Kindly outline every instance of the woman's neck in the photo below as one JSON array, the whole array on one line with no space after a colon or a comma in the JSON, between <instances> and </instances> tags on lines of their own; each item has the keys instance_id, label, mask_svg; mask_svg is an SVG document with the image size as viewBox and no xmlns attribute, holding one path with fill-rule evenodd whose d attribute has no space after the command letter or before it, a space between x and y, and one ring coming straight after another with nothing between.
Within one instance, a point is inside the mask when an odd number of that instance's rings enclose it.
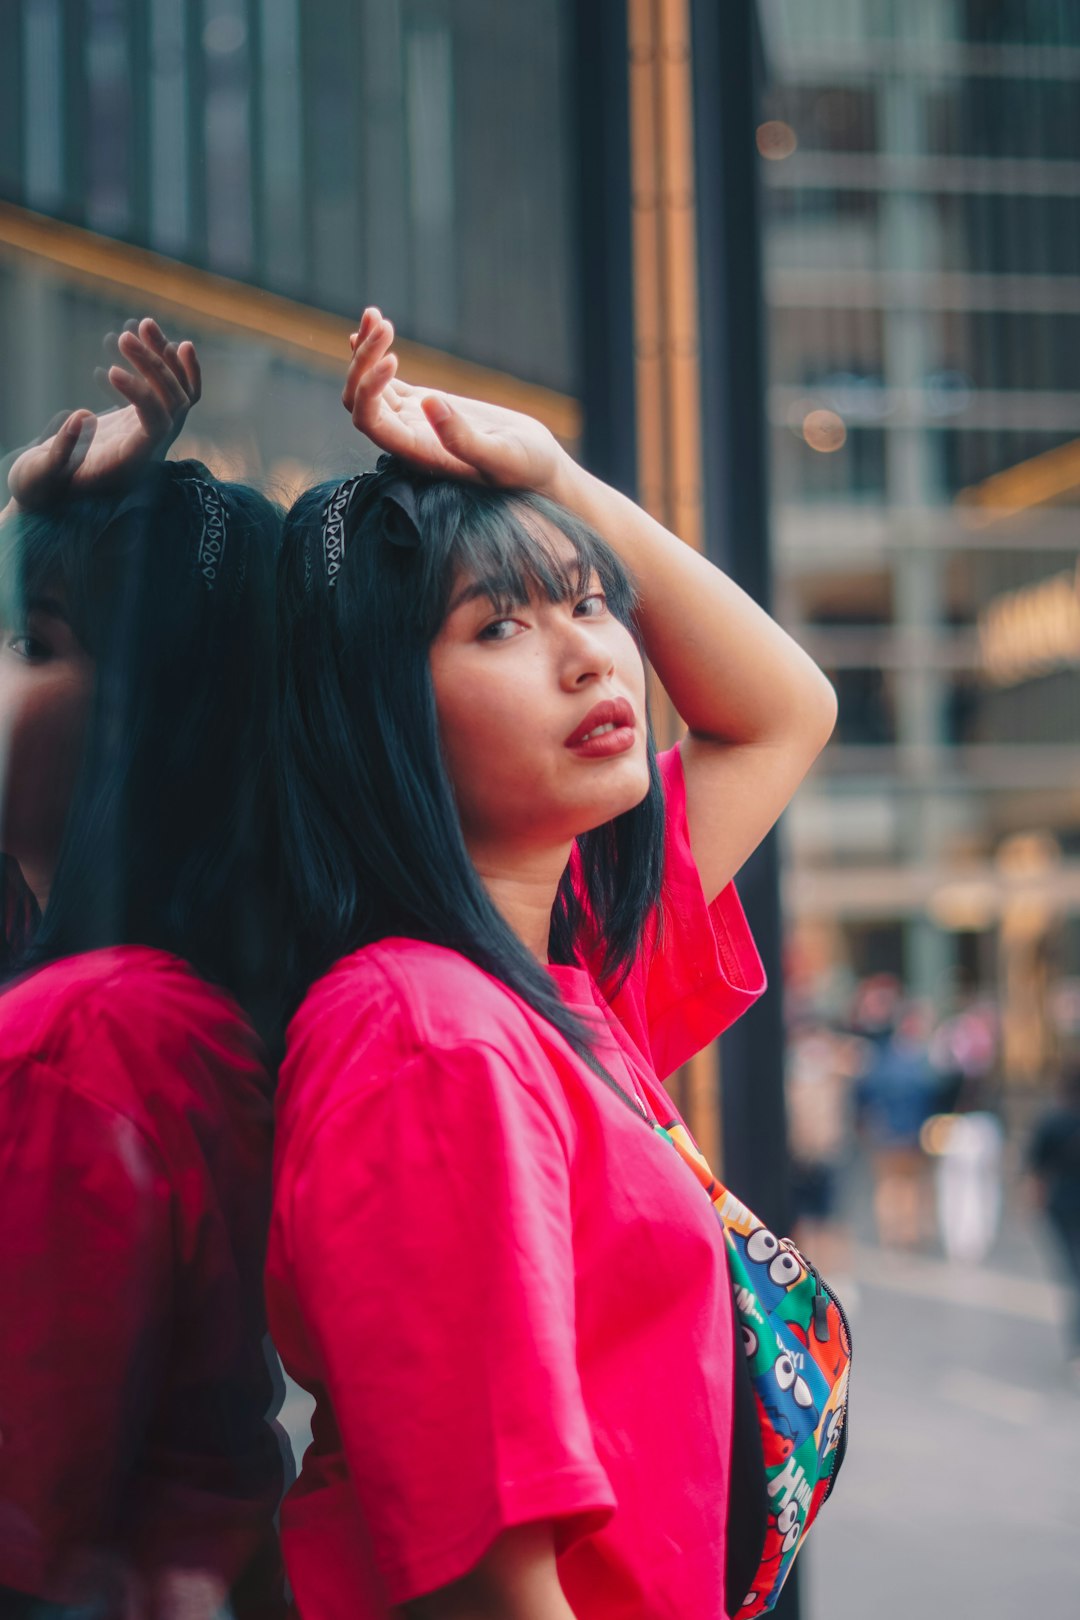
<instances>
[{"instance_id":1,"label":"woman's neck","mask_svg":"<svg viewBox=\"0 0 1080 1620\"><path fill-rule=\"evenodd\" d=\"M470 854L478 874L495 906L509 926L530 952L543 964L547 964L552 911L556 900L558 888L569 859L572 846L561 845L557 848L523 853L470 848Z\"/></svg>"}]
</instances>

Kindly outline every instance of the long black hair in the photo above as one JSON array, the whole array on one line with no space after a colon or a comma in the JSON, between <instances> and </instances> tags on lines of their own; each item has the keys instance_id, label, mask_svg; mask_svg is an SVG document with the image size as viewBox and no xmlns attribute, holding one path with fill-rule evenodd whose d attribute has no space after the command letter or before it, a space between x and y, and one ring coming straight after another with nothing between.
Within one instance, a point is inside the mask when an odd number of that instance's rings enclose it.
<instances>
[{"instance_id":1,"label":"long black hair","mask_svg":"<svg viewBox=\"0 0 1080 1620\"><path fill-rule=\"evenodd\" d=\"M512 989L589 1057L587 1033L562 1000L555 985L496 909L469 858L440 742L429 656L461 572L477 582L501 611L539 591L555 602L584 592L595 570L614 615L635 632L631 579L609 547L571 514L532 493L498 491L463 482L424 479L386 457L357 501L349 499L350 485L322 485L301 495L287 518L278 577L278 791L281 810L292 1002L338 959L367 944L397 934L454 948ZM641 804L577 839L578 856L564 874L551 918L549 957L555 963L573 963L589 946L602 948L601 974L614 985L626 974L661 891L664 801L649 733L650 791ZM403 535L393 491L403 492L412 515L412 533ZM543 519L570 542L569 562L538 520Z\"/></svg>"},{"instance_id":2,"label":"long black hair","mask_svg":"<svg viewBox=\"0 0 1080 1620\"><path fill-rule=\"evenodd\" d=\"M0 529L0 580L5 594L5 623L17 622L35 597L58 597L79 644L95 659L95 687L84 751L45 911L29 928L16 896L5 908L11 928L6 942L8 975L93 948L140 943L173 952L252 1009L265 1010L273 947L269 734L273 673L273 580L281 524L277 510L252 488L216 482L201 463L180 460L151 467L117 496L80 498L10 519Z\"/></svg>"}]
</instances>

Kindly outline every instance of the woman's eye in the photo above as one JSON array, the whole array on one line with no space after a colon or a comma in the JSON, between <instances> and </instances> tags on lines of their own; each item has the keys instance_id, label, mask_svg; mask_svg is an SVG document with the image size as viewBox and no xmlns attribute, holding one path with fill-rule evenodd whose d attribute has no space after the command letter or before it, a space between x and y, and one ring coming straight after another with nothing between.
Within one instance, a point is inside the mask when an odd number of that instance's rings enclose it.
<instances>
[{"instance_id":1,"label":"woman's eye","mask_svg":"<svg viewBox=\"0 0 1080 1620\"><path fill-rule=\"evenodd\" d=\"M10 637L7 644L12 651L18 656L29 661L38 661L48 656L49 650L45 643L30 634L23 634Z\"/></svg>"},{"instance_id":2,"label":"woman's eye","mask_svg":"<svg viewBox=\"0 0 1080 1620\"><path fill-rule=\"evenodd\" d=\"M598 592L589 595L581 599L575 606L575 616L592 617L598 616L605 612L607 607L606 595Z\"/></svg>"},{"instance_id":3,"label":"woman's eye","mask_svg":"<svg viewBox=\"0 0 1080 1620\"><path fill-rule=\"evenodd\" d=\"M483 627L479 633L478 639L492 641L508 639L516 633L521 627L517 621L508 618L494 621Z\"/></svg>"}]
</instances>

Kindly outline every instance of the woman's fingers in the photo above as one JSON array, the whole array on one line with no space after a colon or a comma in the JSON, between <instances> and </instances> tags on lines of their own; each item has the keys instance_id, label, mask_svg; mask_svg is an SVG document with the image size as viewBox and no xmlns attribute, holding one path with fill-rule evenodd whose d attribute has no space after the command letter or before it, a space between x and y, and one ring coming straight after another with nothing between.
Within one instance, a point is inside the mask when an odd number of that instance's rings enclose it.
<instances>
[{"instance_id":1,"label":"woman's fingers","mask_svg":"<svg viewBox=\"0 0 1080 1620\"><path fill-rule=\"evenodd\" d=\"M8 482L11 495L21 505L29 509L43 506L64 495L83 462L96 430L97 420L93 413L80 409L56 419L50 425L52 432L19 455L9 470Z\"/></svg>"},{"instance_id":2,"label":"woman's fingers","mask_svg":"<svg viewBox=\"0 0 1080 1620\"><path fill-rule=\"evenodd\" d=\"M381 313L375 306L368 306L364 311L360 320L357 330L350 334L350 347L354 350L360 342L368 336L374 323L382 319Z\"/></svg>"},{"instance_id":3,"label":"woman's fingers","mask_svg":"<svg viewBox=\"0 0 1080 1620\"><path fill-rule=\"evenodd\" d=\"M397 411L385 404L384 393L393 380L397 364L396 356L390 354L385 356L359 379L354 390L351 418L358 430L370 436L383 449L396 454L408 455L414 450L415 434Z\"/></svg>"},{"instance_id":4,"label":"woman's fingers","mask_svg":"<svg viewBox=\"0 0 1080 1620\"><path fill-rule=\"evenodd\" d=\"M476 426L443 395L427 393L421 401L421 410L441 444L450 454L471 471L487 477L497 478L502 468L501 443L495 436Z\"/></svg>"},{"instance_id":5,"label":"woman's fingers","mask_svg":"<svg viewBox=\"0 0 1080 1620\"><path fill-rule=\"evenodd\" d=\"M173 416L157 389L142 376L130 373L120 366L114 366L109 369L108 379L113 388L134 407L148 437L156 441L168 435L173 429Z\"/></svg>"},{"instance_id":6,"label":"woman's fingers","mask_svg":"<svg viewBox=\"0 0 1080 1620\"><path fill-rule=\"evenodd\" d=\"M188 410L191 404L186 388L165 358L140 335L124 332L118 338L118 346L123 357L146 381L159 397L169 419ZM115 373L110 371L110 381L115 384Z\"/></svg>"},{"instance_id":7,"label":"woman's fingers","mask_svg":"<svg viewBox=\"0 0 1080 1620\"><path fill-rule=\"evenodd\" d=\"M67 473L73 479L85 461L97 431L98 418L92 411L74 412L65 427L70 431L73 417L80 417L67 458Z\"/></svg>"},{"instance_id":8,"label":"woman's fingers","mask_svg":"<svg viewBox=\"0 0 1080 1620\"><path fill-rule=\"evenodd\" d=\"M193 405L201 399L202 389L202 378L201 367L194 344L189 340L183 340L176 351L187 380L190 403Z\"/></svg>"},{"instance_id":9,"label":"woman's fingers","mask_svg":"<svg viewBox=\"0 0 1080 1620\"><path fill-rule=\"evenodd\" d=\"M125 323L124 332L111 340L112 350L134 364L161 387L170 409L174 412L189 409L201 396L202 387L201 370L194 346L189 339L178 343L170 341L154 317L145 317L138 321L131 320ZM138 352L132 343L120 341L127 333L144 347ZM148 371L147 353L154 356L161 365ZM174 390L170 377L177 384Z\"/></svg>"},{"instance_id":10,"label":"woman's fingers","mask_svg":"<svg viewBox=\"0 0 1080 1620\"><path fill-rule=\"evenodd\" d=\"M69 413L56 429L47 446L50 463L53 467L60 467L69 460L79 439L84 423L92 414L80 408Z\"/></svg>"},{"instance_id":11,"label":"woman's fingers","mask_svg":"<svg viewBox=\"0 0 1080 1620\"><path fill-rule=\"evenodd\" d=\"M361 323L360 333L347 374L341 400L347 410L353 411L358 388L365 377L385 356L393 343L395 334L392 323L374 312L365 311L364 319ZM369 312L375 317L368 323Z\"/></svg>"},{"instance_id":12,"label":"woman's fingers","mask_svg":"<svg viewBox=\"0 0 1080 1620\"><path fill-rule=\"evenodd\" d=\"M188 375L180 360L178 345L170 340L153 318L148 317L139 322L138 335L147 346L165 365L180 387L184 400L184 409L189 408L192 402Z\"/></svg>"}]
</instances>

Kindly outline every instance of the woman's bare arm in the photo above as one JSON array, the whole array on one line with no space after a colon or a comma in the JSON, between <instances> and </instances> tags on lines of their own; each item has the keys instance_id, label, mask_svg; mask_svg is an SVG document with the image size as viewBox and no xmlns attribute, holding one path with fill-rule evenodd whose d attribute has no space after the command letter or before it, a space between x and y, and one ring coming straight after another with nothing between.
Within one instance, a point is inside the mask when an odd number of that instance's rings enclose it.
<instances>
[{"instance_id":1,"label":"woman's bare arm","mask_svg":"<svg viewBox=\"0 0 1080 1620\"><path fill-rule=\"evenodd\" d=\"M573 1612L567 1603L558 1580L552 1532L549 1524L532 1524L512 1528L502 1533L474 1569L466 1577L396 1610L397 1620L574 1620Z\"/></svg>"},{"instance_id":2,"label":"woman's bare arm","mask_svg":"<svg viewBox=\"0 0 1080 1620\"><path fill-rule=\"evenodd\" d=\"M432 392L397 380L392 327L375 311L367 311L358 333L343 399L357 426L376 443L432 471L508 487L527 487L555 500L588 523L610 544L636 579L640 598L639 617L648 656L690 734L682 749L691 844L707 899L713 899L772 828L832 732L836 714L835 696L827 679L797 643L729 578L628 499L579 467L542 425L521 414L480 402Z\"/></svg>"}]
</instances>

